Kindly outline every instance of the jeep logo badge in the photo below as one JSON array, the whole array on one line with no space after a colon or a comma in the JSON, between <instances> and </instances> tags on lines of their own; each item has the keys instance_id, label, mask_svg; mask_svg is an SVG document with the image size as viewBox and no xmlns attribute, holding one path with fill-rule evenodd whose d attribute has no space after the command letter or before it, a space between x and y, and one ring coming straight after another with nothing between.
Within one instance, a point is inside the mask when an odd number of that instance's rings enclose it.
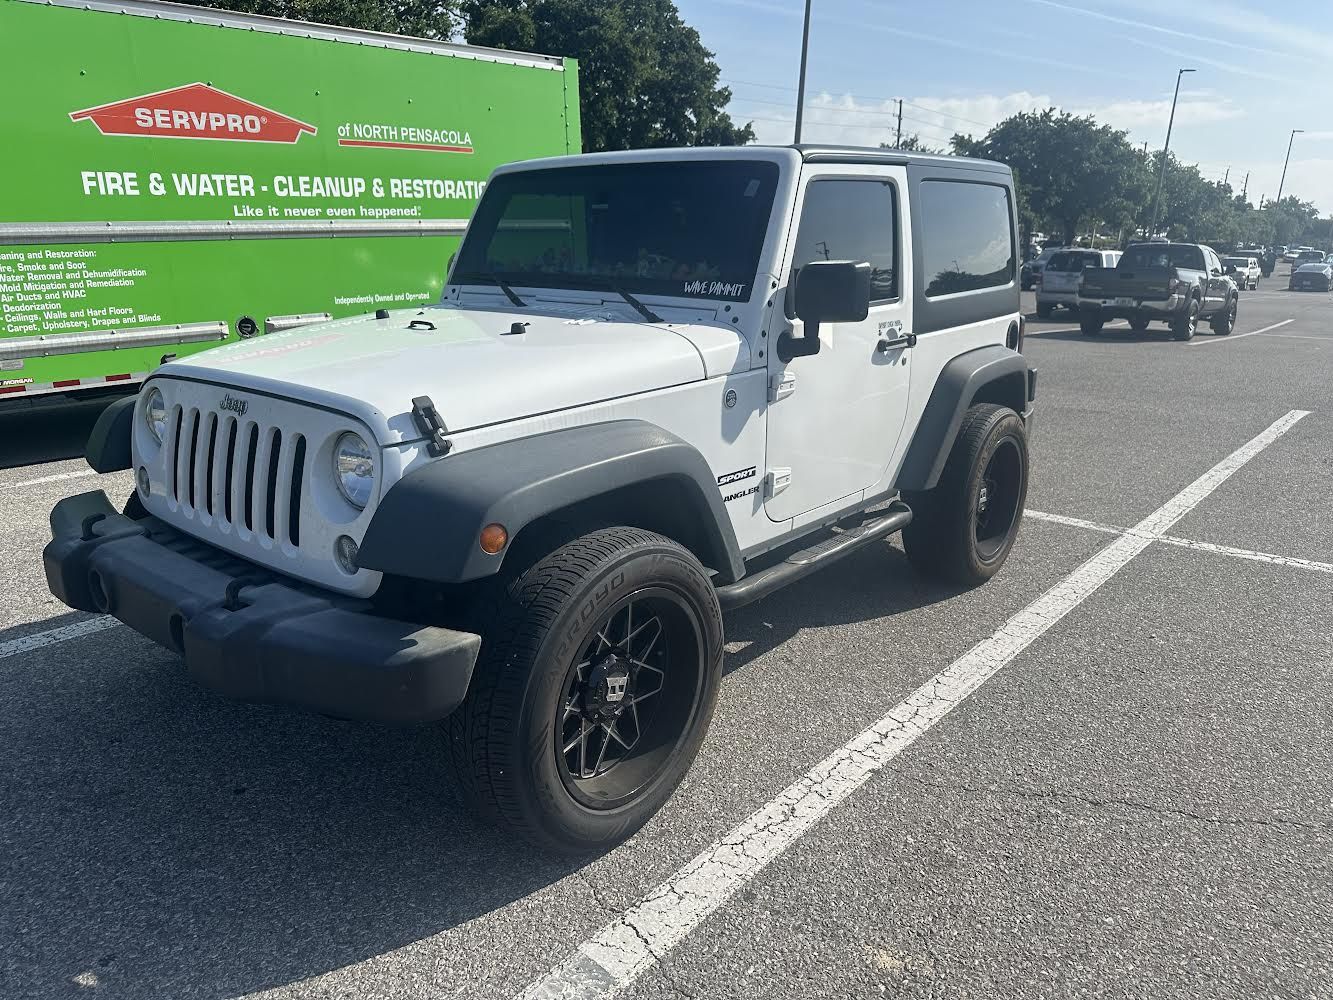
<instances>
[{"instance_id":1,"label":"jeep logo badge","mask_svg":"<svg viewBox=\"0 0 1333 1000\"><path fill-rule=\"evenodd\" d=\"M238 399L228 394L223 398L219 404L219 410L234 412L238 416L242 416L248 411L248 401L242 399Z\"/></svg>"}]
</instances>

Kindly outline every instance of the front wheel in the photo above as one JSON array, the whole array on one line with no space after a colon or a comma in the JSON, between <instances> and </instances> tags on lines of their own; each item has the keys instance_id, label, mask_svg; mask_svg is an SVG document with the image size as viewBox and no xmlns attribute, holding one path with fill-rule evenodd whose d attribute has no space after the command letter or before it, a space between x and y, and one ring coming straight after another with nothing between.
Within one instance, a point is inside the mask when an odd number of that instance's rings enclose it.
<instances>
[{"instance_id":1,"label":"front wheel","mask_svg":"<svg viewBox=\"0 0 1333 1000\"><path fill-rule=\"evenodd\" d=\"M599 530L566 543L508 582L483 608L482 650L467 699L447 722L451 757L463 795L483 817L507 826L544 850L569 856L607 850L633 833L666 802L694 759L712 717L720 679L723 627L716 595L705 570L688 550L661 535L628 526Z\"/></svg>"},{"instance_id":2,"label":"front wheel","mask_svg":"<svg viewBox=\"0 0 1333 1000\"><path fill-rule=\"evenodd\" d=\"M1036 307L1036 314L1039 319L1048 319L1053 313L1053 306L1049 303L1044 303L1038 300Z\"/></svg>"},{"instance_id":3,"label":"front wheel","mask_svg":"<svg viewBox=\"0 0 1333 1000\"><path fill-rule=\"evenodd\" d=\"M1130 317L1128 321L1131 330L1138 332L1146 331L1149 325L1149 321L1146 317L1138 316Z\"/></svg>"},{"instance_id":4,"label":"front wheel","mask_svg":"<svg viewBox=\"0 0 1333 1000\"><path fill-rule=\"evenodd\" d=\"M1211 319L1210 324L1214 334L1224 336L1231 334L1235 328L1238 305L1236 298L1230 298L1222 310Z\"/></svg>"},{"instance_id":5,"label":"front wheel","mask_svg":"<svg viewBox=\"0 0 1333 1000\"><path fill-rule=\"evenodd\" d=\"M1083 310L1079 314L1080 329L1083 335L1090 336L1094 336L1100 334L1104 324L1104 320L1097 311L1089 310Z\"/></svg>"},{"instance_id":6,"label":"front wheel","mask_svg":"<svg viewBox=\"0 0 1333 1000\"><path fill-rule=\"evenodd\" d=\"M1009 408L993 404L978 404L968 409L935 489L907 494L904 498L913 511L913 519L903 531L904 550L915 569L924 575L971 587L986 582L998 572L1010 553L1020 527L1028 483L1028 454L1026 430L1020 416Z\"/></svg>"}]
</instances>

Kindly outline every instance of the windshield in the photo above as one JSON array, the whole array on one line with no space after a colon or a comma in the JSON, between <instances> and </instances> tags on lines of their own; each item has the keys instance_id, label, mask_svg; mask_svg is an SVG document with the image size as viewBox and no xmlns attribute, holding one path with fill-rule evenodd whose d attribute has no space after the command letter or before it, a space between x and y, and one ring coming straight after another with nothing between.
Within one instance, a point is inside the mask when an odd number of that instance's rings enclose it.
<instances>
[{"instance_id":1,"label":"windshield","mask_svg":"<svg viewBox=\"0 0 1333 1000\"><path fill-rule=\"evenodd\" d=\"M1248 268L1250 263L1248 258L1234 257L1228 257L1224 259L1224 263L1240 268Z\"/></svg>"},{"instance_id":2,"label":"windshield","mask_svg":"<svg viewBox=\"0 0 1333 1000\"><path fill-rule=\"evenodd\" d=\"M1132 246L1126 251L1120 264L1123 268L1133 268L1173 267L1200 270L1205 270L1203 254L1199 247L1191 245L1182 245L1155 244Z\"/></svg>"},{"instance_id":3,"label":"windshield","mask_svg":"<svg viewBox=\"0 0 1333 1000\"><path fill-rule=\"evenodd\" d=\"M1075 272L1094 267L1099 267L1101 263L1100 255L1093 253L1057 253L1051 257L1045 269L1052 272Z\"/></svg>"},{"instance_id":4,"label":"windshield","mask_svg":"<svg viewBox=\"0 0 1333 1000\"><path fill-rule=\"evenodd\" d=\"M615 287L635 293L745 301L751 295L780 170L774 162L738 160L620 163L526 171L498 176L488 185L470 226L450 280L501 280L517 286L564 288Z\"/></svg>"}]
</instances>

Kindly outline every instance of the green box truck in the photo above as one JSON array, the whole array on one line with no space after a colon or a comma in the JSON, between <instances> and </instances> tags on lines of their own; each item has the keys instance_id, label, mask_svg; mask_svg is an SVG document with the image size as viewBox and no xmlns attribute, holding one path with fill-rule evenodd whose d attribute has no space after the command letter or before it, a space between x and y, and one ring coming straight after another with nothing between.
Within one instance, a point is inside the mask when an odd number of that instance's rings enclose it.
<instances>
[{"instance_id":1,"label":"green box truck","mask_svg":"<svg viewBox=\"0 0 1333 1000\"><path fill-rule=\"evenodd\" d=\"M44 395L94 392L140 381L169 355L181 356L225 342L331 318L433 300L440 294L446 265L492 169L502 162L580 151L577 70L574 60L273 19L148 0L0 0L0 91L6 94L6 149L0 157L0 405Z\"/></svg>"}]
</instances>

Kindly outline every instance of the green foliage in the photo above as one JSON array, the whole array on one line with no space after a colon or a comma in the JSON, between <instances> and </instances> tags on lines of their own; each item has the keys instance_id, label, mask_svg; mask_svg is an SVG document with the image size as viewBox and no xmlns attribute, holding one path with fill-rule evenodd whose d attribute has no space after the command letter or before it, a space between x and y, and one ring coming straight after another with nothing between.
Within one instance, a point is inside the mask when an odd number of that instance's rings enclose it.
<instances>
[{"instance_id":1,"label":"green foliage","mask_svg":"<svg viewBox=\"0 0 1333 1000\"><path fill-rule=\"evenodd\" d=\"M454 0L182 0L186 3L247 13L436 39L448 39L461 24Z\"/></svg>"},{"instance_id":2,"label":"green foliage","mask_svg":"<svg viewBox=\"0 0 1333 1000\"><path fill-rule=\"evenodd\" d=\"M672 146L745 144L755 137L749 124L737 128L724 110L732 94L718 83L720 70L696 31L683 22L672 0L462 0L461 9L467 20L466 36L469 43L573 56L579 60L581 112L584 148L589 151Z\"/></svg>"},{"instance_id":3,"label":"green foliage","mask_svg":"<svg viewBox=\"0 0 1333 1000\"><path fill-rule=\"evenodd\" d=\"M1019 113L993 127L980 141L968 136L955 136L951 143L956 154L996 159L1009 165L1014 171L1016 185L1020 190L1020 221L1025 229L1044 228L1058 233L1071 244L1083 227L1101 224L1117 227L1129 223L1149 192L1146 162L1128 141L1125 133L1097 123L1091 116L1077 116L1050 108L1044 111Z\"/></svg>"},{"instance_id":4,"label":"green foliage","mask_svg":"<svg viewBox=\"0 0 1333 1000\"><path fill-rule=\"evenodd\" d=\"M918 134L912 133L902 139L900 143L885 142L880 144L880 148L940 155L949 153L948 149L930 146L921 140Z\"/></svg>"}]
</instances>

